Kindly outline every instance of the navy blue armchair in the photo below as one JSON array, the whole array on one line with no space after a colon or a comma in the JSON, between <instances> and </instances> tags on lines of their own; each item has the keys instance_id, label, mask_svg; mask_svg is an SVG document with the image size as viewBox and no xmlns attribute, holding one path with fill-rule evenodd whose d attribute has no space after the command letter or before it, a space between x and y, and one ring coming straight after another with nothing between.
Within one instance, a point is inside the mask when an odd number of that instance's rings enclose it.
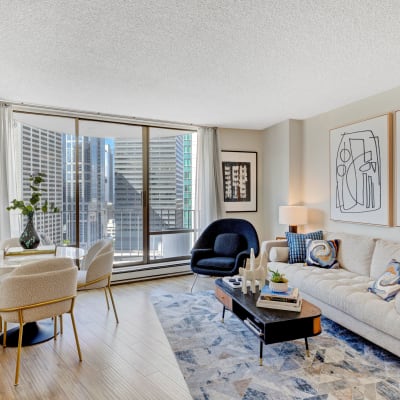
<instances>
[{"instance_id":1,"label":"navy blue armchair","mask_svg":"<svg viewBox=\"0 0 400 400\"><path fill-rule=\"evenodd\" d=\"M253 225L246 220L229 218L214 221L204 230L194 245L191 255L191 268L194 273L199 274L217 276L231 276L237 274L240 268L245 266L247 258L249 258L252 247L257 258L259 251L259 241L257 233Z\"/></svg>"}]
</instances>

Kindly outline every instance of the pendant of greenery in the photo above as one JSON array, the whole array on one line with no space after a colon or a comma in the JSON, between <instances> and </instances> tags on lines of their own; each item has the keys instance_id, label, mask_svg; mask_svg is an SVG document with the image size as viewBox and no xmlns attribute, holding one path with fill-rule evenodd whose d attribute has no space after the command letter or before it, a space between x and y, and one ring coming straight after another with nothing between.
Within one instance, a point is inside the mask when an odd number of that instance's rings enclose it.
<instances>
[{"instance_id":1,"label":"pendant of greenery","mask_svg":"<svg viewBox=\"0 0 400 400\"><path fill-rule=\"evenodd\" d=\"M60 211L58 207L55 207L54 203L49 204L47 200L42 203L41 198L43 194L46 190L39 187L45 180L46 174L40 172L33 174L32 173L29 179L31 182L30 186L31 190L31 198L27 201L14 199L11 203L11 205L7 207L7 211L19 209L24 216L32 217L36 211L41 211L45 213L51 212L56 213Z\"/></svg>"}]
</instances>

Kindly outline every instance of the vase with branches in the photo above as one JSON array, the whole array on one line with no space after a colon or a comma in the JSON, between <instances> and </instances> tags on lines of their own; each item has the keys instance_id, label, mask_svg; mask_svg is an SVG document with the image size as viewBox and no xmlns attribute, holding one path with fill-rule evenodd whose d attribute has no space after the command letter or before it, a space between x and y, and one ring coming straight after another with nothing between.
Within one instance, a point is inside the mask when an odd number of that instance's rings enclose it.
<instances>
[{"instance_id":1,"label":"vase with branches","mask_svg":"<svg viewBox=\"0 0 400 400\"><path fill-rule=\"evenodd\" d=\"M31 174L29 180L30 182L31 196L28 201L14 199L7 208L8 211L13 210L20 210L21 214L27 217L28 221L19 239L21 246L26 249L35 249L40 243L40 238L35 229L33 221L34 214L39 211L46 213L51 212L55 213L59 212L59 208L54 205L54 203L49 203L47 199L43 201L42 198L46 190L40 186L45 182L46 174L39 172L36 173Z\"/></svg>"}]
</instances>

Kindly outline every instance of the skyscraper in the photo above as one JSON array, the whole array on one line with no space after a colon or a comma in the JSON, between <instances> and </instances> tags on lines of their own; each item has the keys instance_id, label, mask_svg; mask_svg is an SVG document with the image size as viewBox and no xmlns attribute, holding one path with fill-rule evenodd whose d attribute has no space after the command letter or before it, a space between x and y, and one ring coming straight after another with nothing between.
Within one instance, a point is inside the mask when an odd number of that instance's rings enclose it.
<instances>
[{"instance_id":1,"label":"skyscraper","mask_svg":"<svg viewBox=\"0 0 400 400\"><path fill-rule=\"evenodd\" d=\"M46 175L45 180L39 188L44 192L42 199L47 201L62 209L63 199L63 180L62 167L63 163L62 144L61 134L48 130L21 124L21 144L22 178L22 192L24 200L31 197L30 179L31 174L39 172ZM37 232L45 236L54 243L60 243L62 239L61 213L47 213L37 212L35 215L35 227Z\"/></svg>"}]
</instances>

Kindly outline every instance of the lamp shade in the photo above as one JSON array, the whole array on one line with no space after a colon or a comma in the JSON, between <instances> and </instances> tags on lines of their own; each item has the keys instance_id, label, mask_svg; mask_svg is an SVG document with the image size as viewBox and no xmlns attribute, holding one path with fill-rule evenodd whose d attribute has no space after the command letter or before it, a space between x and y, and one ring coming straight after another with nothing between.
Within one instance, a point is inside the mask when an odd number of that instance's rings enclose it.
<instances>
[{"instance_id":1,"label":"lamp shade","mask_svg":"<svg viewBox=\"0 0 400 400\"><path fill-rule=\"evenodd\" d=\"M288 225L292 226L297 225L303 225L307 223L307 208L304 206L279 206L279 223Z\"/></svg>"}]
</instances>

